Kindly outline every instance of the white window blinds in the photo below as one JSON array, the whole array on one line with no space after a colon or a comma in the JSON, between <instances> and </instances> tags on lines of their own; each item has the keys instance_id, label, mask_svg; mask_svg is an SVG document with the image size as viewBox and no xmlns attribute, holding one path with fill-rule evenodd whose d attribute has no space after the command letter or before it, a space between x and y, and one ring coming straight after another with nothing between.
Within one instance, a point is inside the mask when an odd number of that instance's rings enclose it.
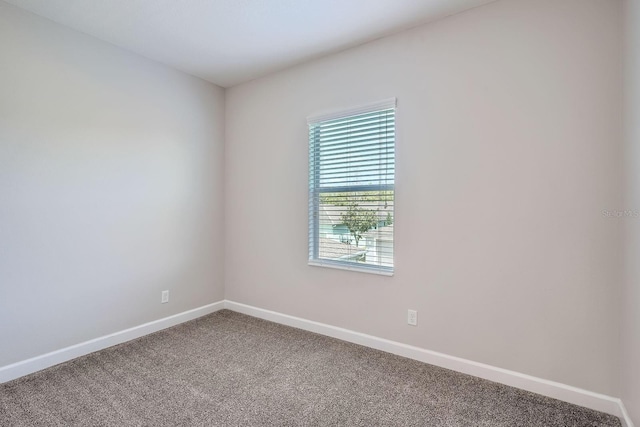
<instances>
[{"instance_id":1,"label":"white window blinds","mask_svg":"<svg viewBox=\"0 0 640 427\"><path fill-rule=\"evenodd\" d=\"M395 158L395 98L367 106L340 113L309 118L309 264L320 265L386 274L393 274L393 249Z\"/></svg>"}]
</instances>

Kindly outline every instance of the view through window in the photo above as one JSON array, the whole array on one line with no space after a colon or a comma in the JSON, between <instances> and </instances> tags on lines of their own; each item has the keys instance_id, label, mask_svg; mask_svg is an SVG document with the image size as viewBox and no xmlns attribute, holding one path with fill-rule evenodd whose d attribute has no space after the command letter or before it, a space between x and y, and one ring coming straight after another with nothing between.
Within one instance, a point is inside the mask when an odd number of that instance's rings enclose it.
<instances>
[{"instance_id":1,"label":"view through window","mask_svg":"<svg viewBox=\"0 0 640 427\"><path fill-rule=\"evenodd\" d=\"M346 114L309 121L309 202L309 258L310 264L350 268L385 273L393 272L395 145L395 99L374 106L372 110Z\"/></svg>"}]
</instances>

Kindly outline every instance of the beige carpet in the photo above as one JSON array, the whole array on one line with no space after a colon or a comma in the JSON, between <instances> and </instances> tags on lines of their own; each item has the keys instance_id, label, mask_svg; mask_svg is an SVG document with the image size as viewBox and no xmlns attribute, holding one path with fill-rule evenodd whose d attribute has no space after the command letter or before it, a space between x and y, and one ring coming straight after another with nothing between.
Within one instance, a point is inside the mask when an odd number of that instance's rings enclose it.
<instances>
[{"instance_id":1,"label":"beige carpet","mask_svg":"<svg viewBox=\"0 0 640 427\"><path fill-rule=\"evenodd\" d=\"M0 426L420 426L621 426L617 418L573 405L345 342L224 310L143 338L95 353L0 386Z\"/></svg>"}]
</instances>

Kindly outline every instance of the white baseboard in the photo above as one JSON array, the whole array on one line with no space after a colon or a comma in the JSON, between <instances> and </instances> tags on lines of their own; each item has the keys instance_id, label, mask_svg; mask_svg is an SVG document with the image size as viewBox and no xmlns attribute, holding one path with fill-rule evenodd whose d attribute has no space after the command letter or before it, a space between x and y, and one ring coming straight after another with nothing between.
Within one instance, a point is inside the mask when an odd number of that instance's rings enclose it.
<instances>
[{"instance_id":1,"label":"white baseboard","mask_svg":"<svg viewBox=\"0 0 640 427\"><path fill-rule=\"evenodd\" d=\"M349 330L248 305L226 300L224 304L226 309L335 338L449 369L546 396L616 416L622 419L623 427L634 427L620 399L552 381L441 353Z\"/></svg>"},{"instance_id":2,"label":"white baseboard","mask_svg":"<svg viewBox=\"0 0 640 427\"><path fill-rule=\"evenodd\" d=\"M0 367L0 384L102 349L141 337L220 310L224 308L263 319L324 335L405 357L532 392L620 417L623 427L634 427L623 403L620 399L552 381L433 351L321 323L227 300L214 303L91 340L12 364Z\"/></svg>"},{"instance_id":3,"label":"white baseboard","mask_svg":"<svg viewBox=\"0 0 640 427\"><path fill-rule=\"evenodd\" d=\"M623 415L619 416L622 422L622 427L634 427L634 424L631 419L629 414L628 413L624 404L620 398L620 409L622 414Z\"/></svg>"},{"instance_id":4,"label":"white baseboard","mask_svg":"<svg viewBox=\"0 0 640 427\"><path fill-rule=\"evenodd\" d=\"M90 353L147 335L214 312L224 308L224 301L217 302L134 327L87 341L22 361L0 367L0 383L6 382Z\"/></svg>"}]
</instances>

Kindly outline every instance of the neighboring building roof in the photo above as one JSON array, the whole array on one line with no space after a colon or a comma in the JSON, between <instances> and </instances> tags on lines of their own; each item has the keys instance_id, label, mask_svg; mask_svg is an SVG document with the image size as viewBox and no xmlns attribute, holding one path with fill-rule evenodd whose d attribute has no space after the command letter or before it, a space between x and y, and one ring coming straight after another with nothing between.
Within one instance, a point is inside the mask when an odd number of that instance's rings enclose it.
<instances>
[{"instance_id":1,"label":"neighboring building roof","mask_svg":"<svg viewBox=\"0 0 640 427\"><path fill-rule=\"evenodd\" d=\"M389 225L370 230L363 234L363 238L374 238L380 240L392 240L393 236L393 224Z\"/></svg>"},{"instance_id":2,"label":"neighboring building roof","mask_svg":"<svg viewBox=\"0 0 640 427\"><path fill-rule=\"evenodd\" d=\"M321 224L325 224L338 225L343 223L341 217L347 210L342 206L338 206L322 204L319 207L319 218Z\"/></svg>"},{"instance_id":3,"label":"neighboring building roof","mask_svg":"<svg viewBox=\"0 0 640 427\"><path fill-rule=\"evenodd\" d=\"M348 258L367 253L366 252L366 248L362 245L358 247L354 245L327 238L321 237L319 239L319 258L331 259Z\"/></svg>"}]
</instances>

